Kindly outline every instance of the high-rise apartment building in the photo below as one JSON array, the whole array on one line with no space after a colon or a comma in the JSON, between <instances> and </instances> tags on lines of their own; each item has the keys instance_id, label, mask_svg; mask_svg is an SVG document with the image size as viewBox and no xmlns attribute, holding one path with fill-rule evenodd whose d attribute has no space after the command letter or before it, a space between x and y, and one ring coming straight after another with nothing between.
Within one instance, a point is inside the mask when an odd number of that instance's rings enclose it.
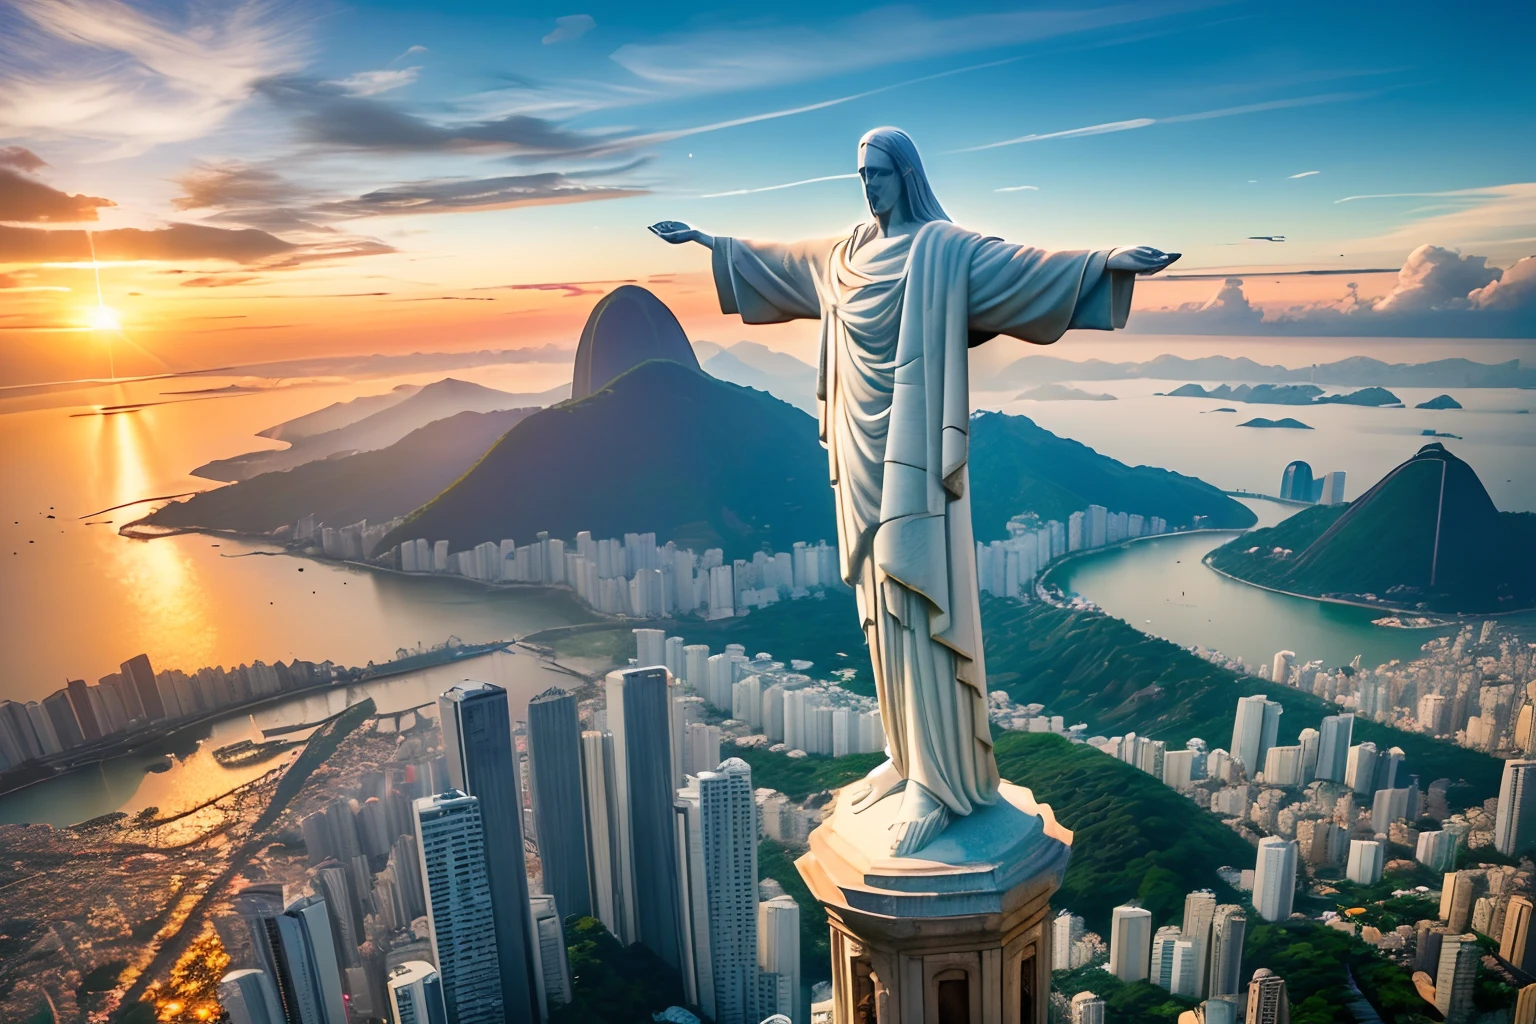
<instances>
[{"instance_id":1,"label":"high-rise apartment building","mask_svg":"<svg viewBox=\"0 0 1536 1024\"><path fill-rule=\"evenodd\" d=\"M527 715L531 797L545 891L554 898L562 917L592 915L583 796L581 733L575 696L559 688L553 688L530 700Z\"/></svg>"},{"instance_id":2,"label":"high-rise apartment building","mask_svg":"<svg viewBox=\"0 0 1536 1024\"><path fill-rule=\"evenodd\" d=\"M1207 995L1211 997L1236 996L1242 992L1241 970L1242 953L1246 935L1246 915L1242 907L1234 904L1217 905L1212 919L1211 934L1206 972L1207 980Z\"/></svg>"},{"instance_id":3,"label":"high-rise apartment building","mask_svg":"<svg viewBox=\"0 0 1536 1024\"><path fill-rule=\"evenodd\" d=\"M1150 911L1133 904L1118 906L1113 910L1110 944L1109 971L1119 979L1127 982L1148 979L1152 939L1152 916Z\"/></svg>"},{"instance_id":4,"label":"high-rise apartment building","mask_svg":"<svg viewBox=\"0 0 1536 1024\"><path fill-rule=\"evenodd\" d=\"M1523 894L1513 894L1506 905L1499 952L1500 956L1518 969L1530 973L1529 968L1536 965L1536 948L1530 943L1532 919L1536 911L1536 906L1531 898Z\"/></svg>"},{"instance_id":5,"label":"high-rise apartment building","mask_svg":"<svg viewBox=\"0 0 1536 1024\"><path fill-rule=\"evenodd\" d=\"M529 890L524 856L520 762L512 742L510 710L505 689L488 682L466 681L448 690L439 698L439 716L450 781L455 789L476 799L485 849L493 852L486 863L501 986L508 1015L526 1014L529 1021L541 1019L543 1008L538 1000L535 980L536 970L528 909Z\"/></svg>"},{"instance_id":6,"label":"high-rise apartment building","mask_svg":"<svg viewBox=\"0 0 1536 1024\"><path fill-rule=\"evenodd\" d=\"M542 999L547 1007L568 1004L573 997L572 980L561 915L556 898L545 894L537 894L530 897L531 912L538 959L538 979Z\"/></svg>"},{"instance_id":7,"label":"high-rise apartment building","mask_svg":"<svg viewBox=\"0 0 1536 1024\"><path fill-rule=\"evenodd\" d=\"M487 844L479 798L451 790L440 795L419 798L414 803L416 829L426 890L429 939L435 955L450 1024L503 1024L508 1020L536 1021L541 1016L536 1008L530 1016L523 1012L521 1001L514 1010L506 1009L498 938L506 930L495 927L496 908L487 863ZM533 987L525 976L524 983L531 993Z\"/></svg>"},{"instance_id":8,"label":"high-rise apartment building","mask_svg":"<svg viewBox=\"0 0 1536 1024\"><path fill-rule=\"evenodd\" d=\"M787 895L778 895L757 904L758 965L764 979L771 979L771 985L762 985L758 1012L765 1017L776 1013L789 1017L793 1024L807 1024L800 1006L800 909L794 899ZM771 990L772 1000L765 998Z\"/></svg>"},{"instance_id":9,"label":"high-rise apartment building","mask_svg":"<svg viewBox=\"0 0 1536 1024\"><path fill-rule=\"evenodd\" d=\"M1474 1011L1473 996L1480 951L1475 933L1446 934L1442 940L1435 982L1435 1004L1447 1024L1462 1024L1471 1019Z\"/></svg>"},{"instance_id":10,"label":"high-rise apartment building","mask_svg":"<svg viewBox=\"0 0 1536 1024\"><path fill-rule=\"evenodd\" d=\"M394 1024L449 1024L440 977L433 965L424 961L407 961L389 970L386 983Z\"/></svg>"},{"instance_id":11,"label":"high-rise apartment building","mask_svg":"<svg viewBox=\"0 0 1536 1024\"><path fill-rule=\"evenodd\" d=\"M154 721L165 720L166 713L155 679L155 674L147 655L139 654L120 665L123 680L128 684L125 688L132 700L132 717Z\"/></svg>"},{"instance_id":12,"label":"high-rise apartment building","mask_svg":"<svg viewBox=\"0 0 1536 1024\"><path fill-rule=\"evenodd\" d=\"M1351 713L1323 717L1321 724L1315 778L1320 780L1344 783L1347 770L1354 718Z\"/></svg>"},{"instance_id":13,"label":"high-rise apartment building","mask_svg":"<svg viewBox=\"0 0 1536 1024\"><path fill-rule=\"evenodd\" d=\"M757 819L749 765L733 757L719 765L718 770L691 776L677 795L679 874L682 880L683 955L685 988L690 1000L719 1024L756 1024L758 984L757 915L758 893L756 853Z\"/></svg>"},{"instance_id":14,"label":"high-rise apartment building","mask_svg":"<svg viewBox=\"0 0 1536 1024\"><path fill-rule=\"evenodd\" d=\"M1350 881L1369 886L1380 880L1384 866L1385 843L1374 840L1358 840L1351 840L1346 872L1347 877Z\"/></svg>"},{"instance_id":15,"label":"high-rise apartment building","mask_svg":"<svg viewBox=\"0 0 1536 1024\"><path fill-rule=\"evenodd\" d=\"M1494 832L1494 844L1497 850L1506 856L1513 857L1530 851L1536 843L1536 760L1510 760L1504 765Z\"/></svg>"},{"instance_id":16,"label":"high-rise apartment building","mask_svg":"<svg viewBox=\"0 0 1536 1024\"><path fill-rule=\"evenodd\" d=\"M1255 971L1249 983L1246 1024L1290 1024L1288 996L1284 979L1264 967Z\"/></svg>"},{"instance_id":17,"label":"high-rise apartment building","mask_svg":"<svg viewBox=\"0 0 1536 1024\"><path fill-rule=\"evenodd\" d=\"M617 827L619 808L614 772L613 737L611 731L592 731L582 732L583 808L587 840L587 864L593 913L624 946L636 941L633 922L632 894L628 888L627 851L620 848Z\"/></svg>"},{"instance_id":18,"label":"high-rise apartment building","mask_svg":"<svg viewBox=\"0 0 1536 1024\"><path fill-rule=\"evenodd\" d=\"M1275 745L1282 708L1277 702L1271 701L1263 694L1238 699L1230 754L1241 759L1250 779L1263 770L1268 750Z\"/></svg>"},{"instance_id":19,"label":"high-rise apartment building","mask_svg":"<svg viewBox=\"0 0 1536 1024\"><path fill-rule=\"evenodd\" d=\"M300 1024L346 1024L348 1020L342 981L342 966L337 957L337 942L332 925L332 912L340 912L341 908L328 908L326 899L311 895L294 901L279 915L265 918L266 940L276 967L275 985L288 1021Z\"/></svg>"},{"instance_id":20,"label":"high-rise apartment building","mask_svg":"<svg viewBox=\"0 0 1536 1024\"><path fill-rule=\"evenodd\" d=\"M228 1016L230 1024L286 1024L282 1006L270 978L260 969L246 968L226 973L218 985L219 1002Z\"/></svg>"},{"instance_id":21,"label":"high-rise apartment building","mask_svg":"<svg viewBox=\"0 0 1536 1024\"><path fill-rule=\"evenodd\" d=\"M1168 925L1158 928L1153 937L1152 944L1149 979L1152 983L1169 992L1173 992L1173 977L1175 966L1175 947L1182 937L1180 927Z\"/></svg>"},{"instance_id":22,"label":"high-rise apartment building","mask_svg":"<svg viewBox=\"0 0 1536 1024\"><path fill-rule=\"evenodd\" d=\"M1260 916L1270 922L1282 921L1289 918L1293 908L1298 852L1296 843L1277 836L1267 836L1259 841L1256 860L1253 893L1253 903Z\"/></svg>"},{"instance_id":23,"label":"high-rise apartment building","mask_svg":"<svg viewBox=\"0 0 1536 1024\"><path fill-rule=\"evenodd\" d=\"M1203 997L1207 991L1209 951L1212 925L1217 907L1216 897L1211 890L1198 890L1187 895L1185 900L1181 931L1182 938L1192 943L1195 958L1193 983L1188 996L1194 998Z\"/></svg>"},{"instance_id":24,"label":"high-rise apartment building","mask_svg":"<svg viewBox=\"0 0 1536 1024\"><path fill-rule=\"evenodd\" d=\"M1104 1024L1106 1002L1092 991L1082 991L1073 996L1070 1003L1070 1024Z\"/></svg>"},{"instance_id":25,"label":"high-rise apartment building","mask_svg":"<svg viewBox=\"0 0 1536 1024\"><path fill-rule=\"evenodd\" d=\"M620 856L618 871L632 911L634 937L676 969L682 969L678 914L681 899L673 808L670 680L664 667L643 667L609 673L606 681L608 726L612 733L613 776L617 843Z\"/></svg>"}]
</instances>

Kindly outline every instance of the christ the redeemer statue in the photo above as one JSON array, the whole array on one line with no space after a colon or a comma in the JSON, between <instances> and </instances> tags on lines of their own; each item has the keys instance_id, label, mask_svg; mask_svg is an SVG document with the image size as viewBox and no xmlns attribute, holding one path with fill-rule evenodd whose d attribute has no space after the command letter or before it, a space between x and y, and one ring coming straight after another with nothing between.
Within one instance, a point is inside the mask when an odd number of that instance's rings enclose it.
<instances>
[{"instance_id":1,"label":"christ the redeemer statue","mask_svg":"<svg viewBox=\"0 0 1536 1024\"><path fill-rule=\"evenodd\" d=\"M967 466L969 417L967 349L1002 333L1036 344L1055 343L1069 328L1113 330L1126 324L1135 275L1158 272L1179 257L1146 247L1105 251L1044 251L977 234L952 224L929 186L913 141L901 130L880 127L860 139L857 161L872 217L844 235L789 244L708 235L681 222L661 222L650 229L670 243L699 242L713 250L713 274L722 310L755 325L811 318L822 322L818 392L821 439L828 450L843 578L854 590L872 659L889 759L859 784L861 810L901 790L890 847L897 856L913 853L937 835L951 819L996 801L999 778L991 742Z\"/></svg>"}]
</instances>

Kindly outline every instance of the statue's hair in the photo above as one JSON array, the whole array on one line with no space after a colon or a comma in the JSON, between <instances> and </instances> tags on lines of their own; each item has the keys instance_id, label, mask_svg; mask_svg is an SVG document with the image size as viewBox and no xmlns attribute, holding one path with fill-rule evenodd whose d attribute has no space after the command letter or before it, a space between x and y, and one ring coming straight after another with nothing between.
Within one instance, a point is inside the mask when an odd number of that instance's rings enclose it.
<instances>
[{"instance_id":1,"label":"statue's hair","mask_svg":"<svg viewBox=\"0 0 1536 1024\"><path fill-rule=\"evenodd\" d=\"M950 220L932 191L915 144L909 135L898 128L886 126L872 129L863 136L859 143L860 156L866 147L876 148L891 158L903 182L904 190L912 216L921 222Z\"/></svg>"}]
</instances>

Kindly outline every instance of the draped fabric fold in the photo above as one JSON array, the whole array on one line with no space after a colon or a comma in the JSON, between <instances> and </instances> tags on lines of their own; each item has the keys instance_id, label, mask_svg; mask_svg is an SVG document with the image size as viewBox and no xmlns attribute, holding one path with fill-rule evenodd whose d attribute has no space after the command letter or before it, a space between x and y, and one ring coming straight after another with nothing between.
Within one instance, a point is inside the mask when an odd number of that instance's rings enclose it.
<instances>
[{"instance_id":1,"label":"draped fabric fold","mask_svg":"<svg viewBox=\"0 0 1536 1024\"><path fill-rule=\"evenodd\" d=\"M998 777L991 741L967 468L970 409L967 351L974 336L1005 334L1037 344L1052 344L1068 329L1113 329L1125 326L1134 275L1106 269L1107 251L1046 252L979 235L944 221L930 221L913 235L883 238L875 222L860 224L845 236L785 244L716 237L712 269L722 310L755 325L813 318L822 321L818 385L821 439L828 449L843 578L855 591L871 654L890 757L902 776L925 787L955 815L995 801Z\"/></svg>"}]
</instances>

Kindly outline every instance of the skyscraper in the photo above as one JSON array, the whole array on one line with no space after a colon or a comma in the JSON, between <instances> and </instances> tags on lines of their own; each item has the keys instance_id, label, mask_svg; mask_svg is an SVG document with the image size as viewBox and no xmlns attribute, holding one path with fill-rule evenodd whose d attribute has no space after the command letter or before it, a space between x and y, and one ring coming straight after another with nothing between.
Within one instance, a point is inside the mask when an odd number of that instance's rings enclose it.
<instances>
[{"instance_id":1,"label":"skyscraper","mask_svg":"<svg viewBox=\"0 0 1536 1024\"><path fill-rule=\"evenodd\" d=\"M390 970L386 981L394 1024L447 1024L448 1018L443 996L441 979L437 971L430 963L423 961L407 961Z\"/></svg>"},{"instance_id":2,"label":"skyscraper","mask_svg":"<svg viewBox=\"0 0 1536 1024\"><path fill-rule=\"evenodd\" d=\"M1242 954L1246 932L1246 915L1241 906L1231 904L1217 906L1213 915L1207 971L1209 997L1235 996L1241 993L1241 974Z\"/></svg>"},{"instance_id":3,"label":"skyscraper","mask_svg":"<svg viewBox=\"0 0 1536 1024\"><path fill-rule=\"evenodd\" d=\"M1149 977L1151 982L1166 991L1173 992L1173 978L1175 966L1175 947L1182 937L1180 927L1168 925L1158 928L1153 937Z\"/></svg>"},{"instance_id":4,"label":"skyscraper","mask_svg":"<svg viewBox=\"0 0 1536 1024\"><path fill-rule=\"evenodd\" d=\"M1239 698L1234 725L1231 755L1241 759L1250 779L1263 770L1268 750L1275 745L1278 732L1278 721L1283 708L1262 694Z\"/></svg>"},{"instance_id":5,"label":"skyscraper","mask_svg":"<svg viewBox=\"0 0 1536 1024\"><path fill-rule=\"evenodd\" d=\"M1217 907L1216 898L1211 890L1199 890L1188 894L1185 899L1181 936L1192 943L1195 956L1195 972L1192 990L1188 993L1192 998L1205 995L1208 984L1208 966L1211 929Z\"/></svg>"},{"instance_id":6,"label":"skyscraper","mask_svg":"<svg viewBox=\"0 0 1536 1024\"><path fill-rule=\"evenodd\" d=\"M1068 970L1078 966L1072 963L1073 946L1082 938L1085 928L1084 918L1072 914L1069 910L1062 909L1052 921L1051 941L1052 945L1052 970Z\"/></svg>"},{"instance_id":7,"label":"skyscraper","mask_svg":"<svg viewBox=\"0 0 1536 1024\"><path fill-rule=\"evenodd\" d=\"M534 932L536 936L540 986L543 1000L546 1006L564 1005L572 1000L572 981L561 915L556 899L551 895L538 894L530 897Z\"/></svg>"},{"instance_id":8,"label":"skyscraper","mask_svg":"<svg viewBox=\"0 0 1536 1024\"><path fill-rule=\"evenodd\" d=\"M719 770L691 777L677 795L679 869L682 885L684 982L690 999L719 1024L757 1024L757 928L756 811L749 765L734 757L720 764Z\"/></svg>"},{"instance_id":9,"label":"skyscraper","mask_svg":"<svg viewBox=\"0 0 1536 1024\"><path fill-rule=\"evenodd\" d=\"M1278 685L1287 686L1291 685L1291 673L1295 663L1295 652L1287 650L1281 650L1274 655L1272 662L1271 680Z\"/></svg>"},{"instance_id":10,"label":"skyscraper","mask_svg":"<svg viewBox=\"0 0 1536 1024\"><path fill-rule=\"evenodd\" d=\"M765 1017L775 1013L789 1017L794 1024L806 1024L800 1006L800 913L798 904L789 895L779 895L759 903L757 909L758 965L763 974L772 978L773 1005L760 1004L757 1011Z\"/></svg>"},{"instance_id":11,"label":"skyscraper","mask_svg":"<svg viewBox=\"0 0 1536 1024\"><path fill-rule=\"evenodd\" d=\"M582 812L583 788L580 727L575 696L561 689L555 687L532 699L528 707L528 737L531 796L545 891L553 896L562 916L589 916L592 912L586 851L586 823Z\"/></svg>"},{"instance_id":12,"label":"skyscraper","mask_svg":"<svg viewBox=\"0 0 1536 1024\"><path fill-rule=\"evenodd\" d=\"M1351 747L1348 754L1345 783L1357 793L1366 796L1374 794L1378 753L1376 745L1369 740Z\"/></svg>"},{"instance_id":13,"label":"skyscraper","mask_svg":"<svg viewBox=\"0 0 1536 1024\"><path fill-rule=\"evenodd\" d=\"M1536 761L1530 760L1507 760L1504 765L1494 832L1494 845L1501 854L1512 857L1528 852L1536 842Z\"/></svg>"},{"instance_id":14,"label":"skyscraper","mask_svg":"<svg viewBox=\"0 0 1536 1024\"><path fill-rule=\"evenodd\" d=\"M317 895L294 900L281 915L265 918L266 937L276 969L275 985L288 1022L301 1024L347 1024L347 1012L343 993L341 965L336 956L337 946L326 901Z\"/></svg>"},{"instance_id":15,"label":"skyscraper","mask_svg":"<svg viewBox=\"0 0 1536 1024\"><path fill-rule=\"evenodd\" d=\"M582 761L587 852L586 859L593 913L624 946L635 941L631 895L628 890L627 851L620 850L617 831L618 807L614 775L613 735L606 731L587 731L582 733Z\"/></svg>"},{"instance_id":16,"label":"skyscraper","mask_svg":"<svg viewBox=\"0 0 1536 1024\"><path fill-rule=\"evenodd\" d=\"M1341 470L1327 472L1324 477L1321 500L1322 504L1331 505L1344 504L1345 498L1346 472Z\"/></svg>"},{"instance_id":17,"label":"skyscraper","mask_svg":"<svg viewBox=\"0 0 1536 1024\"><path fill-rule=\"evenodd\" d=\"M456 791L419 799L413 804L426 891L429 938L436 957L449 1024L498 1024L502 1022L539 1020L537 1008L530 1017L521 1010L506 1011L500 967L499 937L502 930L495 927L496 908L487 867L486 840L479 799Z\"/></svg>"},{"instance_id":18,"label":"skyscraper","mask_svg":"<svg viewBox=\"0 0 1536 1024\"><path fill-rule=\"evenodd\" d=\"M489 683L468 680L446 691L439 700L440 720L451 785L465 794L477 798L485 849L491 852L486 864L502 992L506 1013L510 1019L540 1020L542 1012L535 985L536 967L529 914L527 874L524 854L519 760L512 744L510 713L505 689Z\"/></svg>"},{"instance_id":19,"label":"skyscraper","mask_svg":"<svg viewBox=\"0 0 1536 1024\"><path fill-rule=\"evenodd\" d=\"M1354 717L1351 713L1324 717L1321 722L1316 773L1316 779L1344 783L1348 766Z\"/></svg>"},{"instance_id":20,"label":"skyscraper","mask_svg":"<svg viewBox=\"0 0 1536 1024\"><path fill-rule=\"evenodd\" d=\"M1254 972L1249 984L1246 1024L1288 1024L1290 1020L1288 998L1284 979L1264 967Z\"/></svg>"},{"instance_id":21,"label":"skyscraper","mask_svg":"<svg viewBox=\"0 0 1536 1024\"><path fill-rule=\"evenodd\" d=\"M1148 975L1152 940L1152 917L1151 912L1133 903L1113 908L1109 966L1110 972L1124 982L1148 979Z\"/></svg>"},{"instance_id":22,"label":"skyscraper","mask_svg":"<svg viewBox=\"0 0 1536 1024\"><path fill-rule=\"evenodd\" d=\"M1259 841L1256 860L1253 893L1254 905L1260 916L1271 922L1289 919L1293 906L1298 852L1296 843L1276 836L1268 836Z\"/></svg>"},{"instance_id":23,"label":"skyscraper","mask_svg":"<svg viewBox=\"0 0 1536 1024\"><path fill-rule=\"evenodd\" d=\"M1536 911L1536 907L1531 898L1523 894L1513 894L1506 907L1499 951L1499 955L1518 969L1529 973L1529 968L1536 959L1536 950L1529 942L1533 915Z\"/></svg>"},{"instance_id":24,"label":"skyscraper","mask_svg":"<svg viewBox=\"0 0 1536 1024\"><path fill-rule=\"evenodd\" d=\"M286 1024L283 1010L272 982L265 972L259 969L247 968L227 973L218 985L219 1000L229 1017L231 1024Z\"/></svg>"},{"instance_id":25,"label":"skyscraper","mask_svg":"<svg viewBox=\"0 0 1536 1024\"><path fill-rule=\"evenodd\" d=\"M1283 499L1304 502L1313 502L1313 473L1309 464L1298 460L1288 464L1283 473L1280 489L1279 497Z\"/></svg>"},{"instance_id":26,"label":"skyscraper","mask_svg":"<svg viewBox=\"0 0 1536 1024\"><path fill-rule=\"evenodd\" d=\"M1471 1019L1474 1010L1473 999L1475 981L1480 952L1475 933L1446 934L1442 940L1435 982L1435 1004L1448 1024L1460 1024Z\"/></svg>"},{"instance_id":27,"label":"skyscraper","mask_svg":"<svg viewBox=\"0 0 1536 1024\"><path fill-rule=\"evenodd\" d=\"M128 684L125 689L131 696L133 704L131 717L142 718L152 721L161 721L167 716L155 680L155 675L147 655L139 654L120 665L123 680Z\"/></svg>"},{"instance_id":28,"label":"skyscraper","mask_svg":"<svg viewBox=\"0 0 1536 1024\"><path fill-rule=\"evenodd\" d=\"M606 684L608 724L612 732L617 843L621 856L620 877L634 910L633 927L636 941L640 941L678 971L682 966L678 929L680 894L673 808L670 680L664 667L647 667L609 673Z\"/></svg>"}]
</instances>

